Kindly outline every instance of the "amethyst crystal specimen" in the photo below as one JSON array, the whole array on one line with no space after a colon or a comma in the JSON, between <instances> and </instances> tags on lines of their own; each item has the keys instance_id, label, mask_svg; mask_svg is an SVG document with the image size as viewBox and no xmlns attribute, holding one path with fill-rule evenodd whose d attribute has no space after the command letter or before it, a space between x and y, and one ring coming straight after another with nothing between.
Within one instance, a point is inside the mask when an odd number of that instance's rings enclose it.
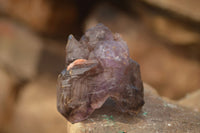
<instances>
[{"instance_id":1,"label":"amethyst crystal specimen","mask_svg":"<svg viewBox=\"0 0 200 133\"><path fill-rule=\"evenodd\" d=\"M138 112L144 104L143 95L143 84L141 79L140 72L139 64L131 59L130 59L127 45L122 39L119 34L113 34L108 28L101 24L98 25L88 30L82 38L78 41L70 34L66 48L66 67L61 73L58 78L57 103L57 107L59 112L63 115L72 123L78 122L88 118L91 113L96 109L100 108L109 97L113 99L116 103L116 104L122 112L126 112L130 114Z\"/></svg>"}]
</instances>

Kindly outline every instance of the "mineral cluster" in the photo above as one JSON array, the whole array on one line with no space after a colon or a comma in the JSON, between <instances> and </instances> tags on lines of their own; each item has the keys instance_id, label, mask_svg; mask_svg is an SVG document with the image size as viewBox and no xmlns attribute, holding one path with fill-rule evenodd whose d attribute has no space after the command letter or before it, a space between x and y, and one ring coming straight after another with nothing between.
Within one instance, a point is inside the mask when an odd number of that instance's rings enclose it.
<instances>
[{"instance_id":1,"label":"mineral cluster","mask_svg":"<svg viewBox=\"0 0 200 133\"><path fill-rule=\"evenodd\" d=\"M108 98L110 98L115 101L116 105L121 112L132 114L138 112L144 104L143 95L143 84L141 79L140 72L139 64L131 59L129 56L129 52L127 44L123 41L119 34L114 34L106 27L102 24L99 24L94 27L88 30L82 37L79 42L71 35L69 36L68 41L66 48L66 67L61 73L58 77L57 100L57 107L59 112L68 120L72 123L79 122L88 118L94 111L96 109L100 108Z\"/></svg>"}]
</instances>

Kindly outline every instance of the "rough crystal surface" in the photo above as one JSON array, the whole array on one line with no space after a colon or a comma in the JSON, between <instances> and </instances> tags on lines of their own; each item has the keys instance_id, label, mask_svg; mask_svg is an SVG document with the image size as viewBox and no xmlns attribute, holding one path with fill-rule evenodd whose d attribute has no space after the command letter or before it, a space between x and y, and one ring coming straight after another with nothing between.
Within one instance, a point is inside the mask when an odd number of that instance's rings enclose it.
<instances>
[{"instance_id":1,"label":"rough crystal surface","mask_svg":"<svg viewBox=\"0 0 200 133\"><path fill-rule=\"evenodd\" d=\"M82 37L79 42L71 35L69 36L68 41L66 48L66 67L61 73L58 77L57 100L57 107L59 112L64 116L72 123L75 123L87 119L94 111L96 109L100 108L108 98L113 99L119 109L119 111L124 112L131 114L136 113L140 110L144 103L143 96L143 84L141 79L140 72L139 64L131 59L130 58L127 44L123 41L119 34L114 34L106 27L102 24L99 24L94 27L88 30Z\"/></svg>"}]
</instances>

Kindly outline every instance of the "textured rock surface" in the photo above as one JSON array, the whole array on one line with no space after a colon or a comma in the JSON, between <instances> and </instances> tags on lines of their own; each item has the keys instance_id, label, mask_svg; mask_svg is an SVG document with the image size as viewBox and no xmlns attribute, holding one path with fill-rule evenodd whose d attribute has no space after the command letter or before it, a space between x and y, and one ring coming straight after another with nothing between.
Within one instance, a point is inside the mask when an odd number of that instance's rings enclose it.
<instances>
[{"instance_id":1,"label":"textured rock surface","mask_svg":"<svg viewBox=\"0 0 200 133\"><path fill-rule=\"evenodd\" d=\"M68 123L67 128L67 133L88 133L92 132L97 133L137 133L153 133L157 132L162 133L174 132L179 133L196 133L200 131L200 114L187 109L181 107L173 103L167 102L157 95L154 89L145 84L144 89L145 104L142 110L142 112L135 116L132 116L119 113L118 110L114 110L109 104L111 103L106 104L100 109L95 111L88 120L78 123L74 124Z\"/></svg>"},{"instance_id":2,"label":"textured rock surface","mask_svg":"<svg viewBox=\"0 0 200 133\"><path fill-rule=\"evenodd\" d=\"M186 107L193 109L195 111L200 112L200 89L198 90L186 95L187 96L183 98L178 101L179 104Z\"/></svg>"},{"instance_id":3,"label":"textured rock surface","mask_svg":"<svg viewBox=\"0 0 200 133\"><path fill-rule=\"evenodd\" d=\"M118 11L114 8L107 5L101 5L89 16L86 25L86 29L95 25L99 22L101 22L108 26L113 32L117 32L121 34L123 38L127 42L130 52L130 56L136 60L140 64L142 77L143 80L151 85L158 90L159 94L172 98L176 99L184 96L187 93L199 89L200 85L200 67L199 56L198 48L193 47L181 46L177 47L173 45L169 45L168 40L161 40L156 36L141 23L141 21L135 18ZM105 11L108 12L106 17L103 15Z\"/></svg>"},{"instance_id":4,"label":"textured rock surface","mask_svg":"<svg viewBox=\"0 0 200 133\"><path fill-rule=\"evenodd\" d=\"M65 116L71 123L78 122L85 119L96 109L100 108L109 97L110 97L115 101L117 106L122 112L126 112L131 114L137 112L141 108L144 103L143 98L143 86L140 75L140 70L139 66L136 62L129 58L129 53L127 45L122 39L119 34L113 34L108 28L101 24L98 25L88 30L79 42L71 35L69 37L68 43L66 47L66 64L67 68L59 75L58 80L58 102L57 104L59 112Z\"/></svg>"}]
</instances>

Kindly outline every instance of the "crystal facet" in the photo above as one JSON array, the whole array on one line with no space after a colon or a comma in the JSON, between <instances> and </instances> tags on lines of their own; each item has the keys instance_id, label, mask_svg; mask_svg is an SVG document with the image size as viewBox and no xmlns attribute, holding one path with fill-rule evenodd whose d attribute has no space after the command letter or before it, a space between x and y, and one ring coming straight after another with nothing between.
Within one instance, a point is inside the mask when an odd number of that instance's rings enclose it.
<instances>
[{"instance_id":1,"label":"crystal facet","mask_svg":"<svg viewBox=\"0 0 200 133\"><path fill-rule=\"evenodd\" d=\"M139 64L131 59L130 58L127 44L123 41L119 34L114 34L106 27L102 24L99 24L94 27L88 30L82 37L79 42L71 35L69 36L68 41L66 48L66 67L61 73L58 77L57 100L57 107L59 112L64 116L72 123L75 123L86 119L92 114L94 110L100 108L108 98L113 99L119 108L121 112L126 112L130 114L138 112L144 104L143 95L143 84L141 79L140 72Z\"/></svg>"}]
</instances>

